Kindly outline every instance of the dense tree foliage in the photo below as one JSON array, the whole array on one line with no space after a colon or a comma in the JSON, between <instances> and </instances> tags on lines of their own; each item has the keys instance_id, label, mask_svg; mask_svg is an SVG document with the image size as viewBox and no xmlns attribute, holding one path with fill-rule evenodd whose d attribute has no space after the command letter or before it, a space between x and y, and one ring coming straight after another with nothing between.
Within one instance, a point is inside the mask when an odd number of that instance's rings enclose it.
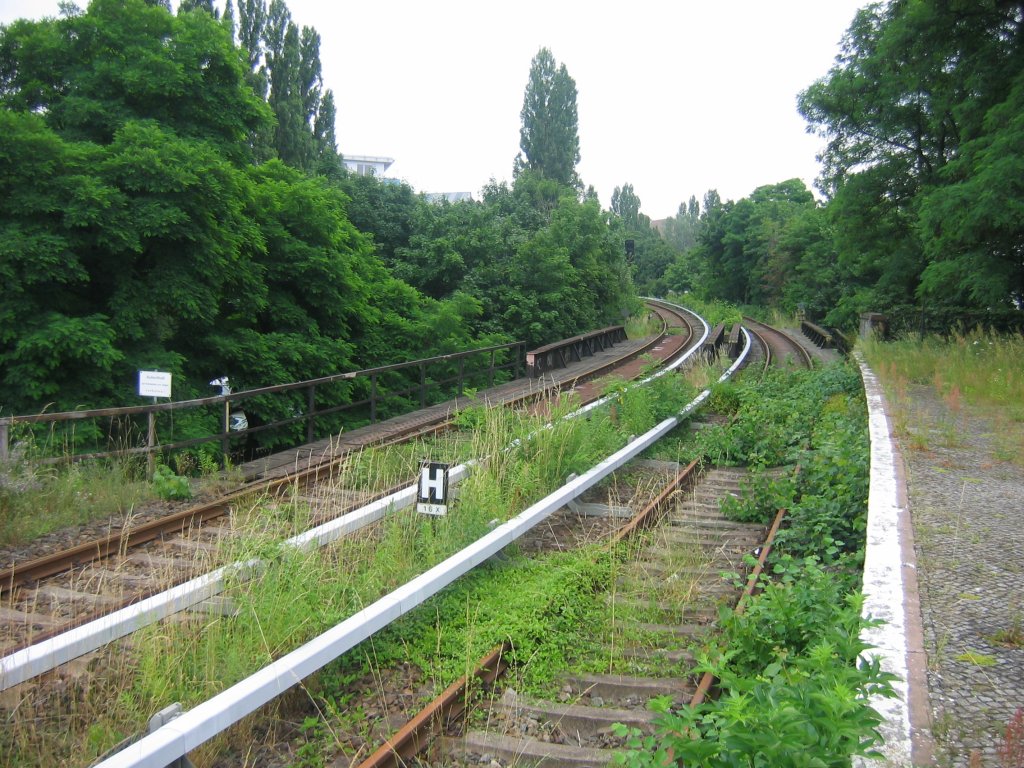
<instances>
[{"instance_id":1,"label":"dense tree foliage","mask_svg":"<svg viewBox=\"0 0 1024 768\"><path fill-rule=\"evenodd\" d=\"M309 27L297 28L284 0L253 0L238 0L238 41L245 51L249 68L248 79L256 93L267 100L276 120L272 128L254 133L252 138L259 159L276 156L293 167L324 172L337 169L337 150L334 130L335 108L333 92L324 89L319 54L321 39L318 31Z\"/></svg>"},{"instance_id":2,"label":"dense tree foliage","mask_svg":"<svg viewBox=\"0 0 1024 768\"><path fill-rule=\"evenodd\" d=\"M810 127L826 139L820 184L827 201L818 205L803 185L796 180L760 187L745 199L723 202L711 192L700 207L693 198L665 223L664 234L680 253L665 273L661 283L675 290L691 290L739 303L775 304L789 310L803 306L812 316L850 327L864 310L921 315L924 308L936 309L951 323L983 310L992 323L1011 325L1024 306L1024 104L1024 4L1019 2L965 3L942 0L893 0L869 5L855 15L831 71L800 94L798 104Z\"/></svg>"},{"instance_id":3,"label":"dense tree foliage","mask_svg":"<svg viewBox=\"0 0 1024 768\"><path fill-rule=\"evenodd\" d=\"M523 172L514 185L490 184L479 202L442 203L420 207L408 245L395 249L393 271L429 296L439 299L470 295L480 304L481 314L474 327L486 336L522 339L534 345L576 334L579 330L622 321L623 312L634 307L635 298L619 233L610 225L596 200L579 201L574 191L530 172Z\"/></svg>"},{"instance_id":4,"label":"dense tree foliage","mask_svg":"<svg viewBox=\"0 0 1024 768\"><path fill-rule=\"evenodd\" d=\"M538 345L618 320L636 301L622 248L621 225L601 209L594 194L580 202L576 188L575 84L556 68L545 103L572 126L568 155L532 143L514 186L491 184L480 202L432 205L406 185L345 173L335 149L333 95L323 88L316 30L295 27L283 0L228 2L220 18L209 1L181 2L175 15L165 1L93 0L85 12L68 7L59 19L19 21L0 29L0 271L6 294L0 309L0 409L6 413L130 403L137 369L157 368L175 373L175 398L211 394L207 381L227 374L235 387L269 385L520 338ZM253 403L249 418L289 414L291 405Z\"/></svg>"},{"instance_id":5,"label":"dense tree foliage","mask_svg":"<svg viewBox=\"0 0 1024 768\"><path fill-rule=\"evenodd\" d=\"M559 65L548 48L541 48L532 63L521 112L520 153L515 160L514 169L517 176L524 170L529 170L573 188L579 188L581 183L575 169L580 159L578 130L577 97L576 85L563 63Z\"/></svg>"},{"instance_id":6,"label":"dense tree foliage","mask_svg":"<svg viewBox=\"0 0 1024 768\"><path fill-rule=\"evenodd\" d=\"M641 212L641 200L630 183L614 189L611 199L611 225L622 241L628 253L634 282L644 295L660 296L666 293L667 287L663 279L666 271L676 258L676 251L664 237L652 226L650 218Z\"/></svg>"},{"instance_id":7,"label":"dense tree foliage","mask_svg":"<svg viewBox=\"0 0 1024 768\"><path fill-rule=\"evenodd\" d=\"M347 197L330 179L313 177L276 159L254 166L252 138L274 124L272 113L252 88L245 54L234 46L228 29L201 8L174 15L140 0L95 0L86 12L38 22L19 21L0 32L0 242L0 271L5 283L0 349L5 411L28 412L51 400L59 407L121 403L132 393L135 370L154 366L177 374L176 395L209 394L207 380L227 373L237 385L276 383L453 349L470 341L466 320L478 311L469 303L432 301L391 276L373 252L372 242L347 220Z\"/></svg>"},{"instance_id":8,"label":"dense tree foliage","mask_svg":"<svg viewBox=\"0 0 1024 768\"><path fill-rule=\"evenodd\" d=\"M704 196L703 210L693 197L666 226L667 233L682 230L696 244L681 251L664 276L663 282L670 290L687 291L740 304L756 304L776 306L792 311L801 308L818 318L835 307L841 295L842 280L835 263L834 237L827 210L816 203L811 193L799 179L759 187L742 200L723 202L714 189Z\"/></svg>"},{"instance_id":9,"label":"dense tree foliage","mask_svg":"<svg viewBox=\"0 0 1024 768\"><path fill-rule=\"evenodd\" d=\"M664 225L664 237L678 252L684 252L695 246L700 231L701 215L700 205L695 196L691 196L688 202L680 203L676 216L667 218Z\"/></svg>"},{"instance_id":10,"label":"dense tree foliage","mask_svg":"<svg viewBox=\"0 0 1024 768\"><path fill-rule=\"evenodd\" d=\"M960 3L943 0L894 0L886 5L870 5L856 14L832 71L801 94L799 107L814 129L829 141L823 154L825 190L833 197L830 206L842 266L855 286L844 302L846 313L918 300L981 308L1020 307L1024 292L1024 249L1018 215L1022 201L1019 173L1024 144L1019 118L1024 54L1021 35L1024 7L1020 2Z\"/></svg>"}]
</instances>

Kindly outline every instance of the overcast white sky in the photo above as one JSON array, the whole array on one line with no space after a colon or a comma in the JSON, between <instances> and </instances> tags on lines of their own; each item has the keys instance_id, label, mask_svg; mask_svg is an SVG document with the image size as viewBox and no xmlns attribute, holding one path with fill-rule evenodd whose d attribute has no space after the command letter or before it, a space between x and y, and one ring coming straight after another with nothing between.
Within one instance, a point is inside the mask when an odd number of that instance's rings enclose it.
<instances>
[{"instance_id":1,"label":"overcast white sky","mask_svg":"<svg viewBox=\"0 0 1024 768\"><path fill-rule=\"evenodd\" d=\"M422 192L478 191L490 179L511 180L513 158L519 150L520 111L531 61L541 46L548 47L577 83L581 156L579 172L585 184L593 184L606 207L614 188L630 182L653 220L675 214L680 202L714 187L724 199L740 199L759 186L799 176L811 187L820 167L815 158L824 142L807 133L795 106L797 93L827 72L837 52L840 38L865 0L620 0L614 3L603 0L366 0L354 4L319 0L286 0L296 24L316 27L320 35L325 86L334 90L338 109L337 132L341 153L394 157L390 172ZM0 0L0 23L57 14L57 0Z\"/></svg>"}]
</instances>

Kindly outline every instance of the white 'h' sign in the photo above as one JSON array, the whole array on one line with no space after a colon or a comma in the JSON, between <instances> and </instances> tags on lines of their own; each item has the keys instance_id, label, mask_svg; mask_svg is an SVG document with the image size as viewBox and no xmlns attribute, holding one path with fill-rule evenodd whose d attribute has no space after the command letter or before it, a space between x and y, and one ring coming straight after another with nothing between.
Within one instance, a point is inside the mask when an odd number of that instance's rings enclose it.
<instances>
[{"instance_id":1,"label":"white 'h' sign","mask_svg":"<svg viewBox=\"0 0 1024 768\"><path fill-rule=\"evenodd\" d=\"M448 464L425 461L422 465L418 493L417 512L434 515L443 515L447 514Z\"/></svg>"}]
</instances>

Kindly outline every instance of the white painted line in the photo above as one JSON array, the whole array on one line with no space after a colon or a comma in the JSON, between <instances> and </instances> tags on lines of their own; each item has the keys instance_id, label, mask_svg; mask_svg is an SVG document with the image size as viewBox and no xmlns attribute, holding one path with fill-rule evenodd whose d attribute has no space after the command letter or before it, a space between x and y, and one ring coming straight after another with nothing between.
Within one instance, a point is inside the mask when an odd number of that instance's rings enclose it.
<instances>
[{"instance_id":1,"label":"white painted line","mask_svg":"<svg viewBox=\"0 0 1024 768\"><path fill-rule=\"evenodd\" d=\"M875 375L858 351L856 356L862 375L867 403L870 440L870 478L863 587L863 616L885 620L883 625L862 630L861 639L873 648L863 654L880 657L882 669L898 676L900 680L894 684L899 698L872 697L870 703L885 719L878 729L886 742L878 750L884 757L886 766L911 766L911 736L907 681L909 676L900 521L906 510L900 506L894 448L884 405L883 391ZM855 758L852 764L858 768L878 766L879 762Z\"/></svg>"}]
</instances>

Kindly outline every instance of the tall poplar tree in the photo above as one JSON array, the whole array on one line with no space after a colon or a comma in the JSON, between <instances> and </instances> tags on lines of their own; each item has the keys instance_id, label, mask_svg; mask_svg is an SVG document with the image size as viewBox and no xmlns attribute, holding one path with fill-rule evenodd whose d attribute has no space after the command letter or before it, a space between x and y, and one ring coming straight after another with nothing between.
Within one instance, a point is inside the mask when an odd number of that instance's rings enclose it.
<instances>
[{"instance_id":1,"label":"tall poplar tree","mask_svg":"<svg viewBox=\"0 0 1024 768\"><path fill-rule=\"evenodd\" d=\"M521 153L515 158L514 171L516 176L526 170L537 172L544 177L578 189L582 186L575 167L580 160L576 84L564 65L559 65L548 48L541 48L532 63L521 113L522 122L520 143Z\"/></svg>"}]
</instances>

